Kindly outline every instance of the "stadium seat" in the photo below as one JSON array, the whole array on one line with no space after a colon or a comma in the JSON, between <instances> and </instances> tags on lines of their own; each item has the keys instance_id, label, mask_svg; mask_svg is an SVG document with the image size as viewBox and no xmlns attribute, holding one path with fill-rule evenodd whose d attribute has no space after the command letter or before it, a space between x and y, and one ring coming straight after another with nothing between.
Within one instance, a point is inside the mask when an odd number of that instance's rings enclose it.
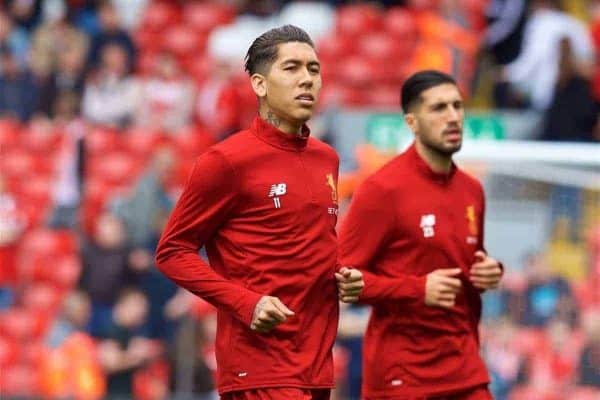
<instances>
[{"instance_id":1,"label":"stadium seat","mask_svg":"<svg viewBox=\"0 0 600 400\"><path fill-rule=\"evenodd\" d=\"M159 32L166 28L177 24L180 19L180 11L175 2L167 1L151 1L146 8L142 20L142 22L139 29L143 30L147 30L155 32Z\"/></svg>"},{"instance_id":2,"label":"stadium seat","mask_svg":"<svg viewBox=\"0 0 600 400\"><path fill-rule=\"evenodd\" d=\"M21 146L29 151L37 153L50 154L58 150L63 139L63 135L61 131L57 130L50 120L45 122L32 122L21 131L20 139L19 141Z\"/></svg>"},{"instance_id":3,"label":"stadium seat","mask_svg":"<svg viewBox=\"0 0 600 400\"><path fill-rule=\"evenodd\" d=\"M0 154L17 143L20 135L20 130L21 128L19 122L15 120L6 118L0 118Z\"/></svg>"},{"instance_id":4,"label":"stadium seat","mask_svg":"<svg viewBox=\"0 0 600 400\"><path fill-rule=\"evenodd\" d=\"M43 315L22 307L13 307L0 313L0 336L5 335L6 337L21 341L29 340L36 337L39 337L45 329L45 325L43 319Z\"/></svg>"},{"instance_id":5,"label":"stadium seat","mask_svg":"<svg viewBox=\"0 0 600 400\"><path fill-rule=\"evenodd\" d=\"M335 34L333 35L329 35L320 39L317 45L318 54L323 63L338 61L343 58L354 54L356 49L356 42L349 37L343 35Z\"/></svg>"},{"instance_id":6,"label":"stadium seat","mask_svg":"<svg viewBox=\"0 0 600 400\"><path fill-rule=\"evenodd\" d=\"M123 138L124 146L129 153L145 157L151 154L160 144L165 142L166 140L165 136L161 132L150 127L133 127L123 134Z\"/></svg>"},{"instance_id":7,"label":"stadium seat","mask_svg":"<svg viewBox=\"0 0 600 400\"><path fill-rule=\"evenodd\" d=\"M133 35L133 39L137 47L141 50L142 54L147 53L154 53L160 50L161 44L162 33L161 32L143 29L138 29Z\"/></svg>"},{"instance_id":8,"label":"stadium seat","mask_svg":"<svg viewBox=\"0 0 600 400\"><path fill-rule=\"evenodd\" d=\"M409 10L404 7L392 7L385 13L384 24L385 31L397 40L408 41L413 41L417 39L418 35L417 27L415 23L414 16Z\"/></svg>"},{"instance_id":9,"label":"stadium seat","mask_svg":"<svg viewBox=\"0 0 600 400\"><path fill-rule=\"evenodd\" d=\"M191 125L182 128L175 133L172 137L172 142L177 148L178 154L182 154L188 157L195 158L201 154L214 144L214 138L204 129L198 126Z\"/></svg>"},{"instance_id":10,"label":"stadium seat","mask_svg":"<svg viewBox=\"0 0 600 400\"><path fill-rule=\"evenodd\" d=\"M38 398L40 389L38 376L35 365L27 364L17 364L4 368L0 376L0 386L3 398Z\"/></svg>"},{"instance_id":11,"label":"stadium seat","mask_svg":"<svg viewBox=\"0 0 600 400\"><path fill-rule=\"evenodd\" d=\"M100 179L112 185L123 185L132 182L143 165L131 155L122 151L116 151L89 159L89 166L90 176L94 179Z\"/></svg>"},{"instance_id":12,"label":"stadium seat","mask_svg":"<svg viewBox=\"0 0 600 400\"><path fill-rule=\"evenodd\" d=\"M358 5L349 5L338 8L336 23L336 30L337 34L352 37L357 37L366 33L378 30L382 24L383 14L381 9L375 6L367 4L362 4Z\"/></svg>"},{"instance_id":13,"label":"stadium seat","mask_svg":"<svg viewBox=\"0 0 600 400\"><path fill-rule=\"evenodd\" d=\"M362 57L355 56L346 59L344 62L339 65L339 74L340 82L350 86L359 87L365 87L369 85L374 81L380 81L385 78L382 72L381 65L375 61L366 59Z\"/></svg>"},{"instance_id":14,"label":"stadium seat","mask_svg":"<svg viewBox=\"0 0 600 400\"><path fill-rule=\"evenodd\" d=\"M184 4L183 9L183 21L190 27L195 30L204 34L208 33L217 26L227 24L233 21L235 17L235 10L223 3L216 3L196 1L189 1Z\"/></svg>"},{"instance_id":15,"label":"stadium seat","mask_svg":"<svg viewBox=\"0 0 600 400\"><path fill-rule=\"evenodd\" d=\"M33 175L22 178L26 178L17 182L14 188L14 193L18 198L18 203L22 204L25 202L31 202L37 204L41 207L46 207L50 204L52 196L52 192L54 180L50 177L42 175Z\"/></svg>"},{"instance_id":16,"label":"stadium seat","mask_svg":"<svg viewBox=\"0 0 600 400\"><path fill-rule=\"evenodd\" d=\"M19 346L18 342L4 335L0 335L0 369L2 369L9 365L13 365L19 360L21 347Z\"/></svg>"},{"instance_id":17,"label":"stadium seat","mask_svg":"<svg viewBox=\"0 0 600 400\"><path fill-rule=\"evenodd\" d=\"M173 53L178 56L182 56L191 55L195 56L203 52L206 46L207 37L205 33L202 33L195 30L190 26L184 25L175 25L164 31L162 37L162 45L164 49Z\"/></svg>"},{"instance_id":18,"label":"stadium seat","mask_svg":"<svg viewBox=\"0 0 600 400\"><path fill-rule=\"evenodd\" d=\"M380 107L384 108L397 109L400 103L400 87L398 86L379 85L374 87L366 92L367 102L371 105L375 107Z\"/></svg>"},{"instance_id":19,"label":"stadium seat","mask_svg":"<svg viewBox=\"0 0 600 400\"><path fill-rule=\"evenodd\" d=\"M120 140L119 132L113 129L101 127L94 127L86 134L85 141L85 146L90 155L103 154L114 150L119 146Z\"/></svg>"},{"instance_id":20,"label":"stadium seat","mask_svg":"<svg viewBox=\"0 0 600 400\"><path fill-rule=\"evenodd\" d=\"M27 286L27 289L23 293L20 299L20 302L22 306L30 310L41 312L48 315L54 314L57 310L60 304L61 299L61 295L57 288L47 283L37 283ZM52 265L47 265L48 270L52 268Z\"/></svg>"},{"instance_id":21,"label":"stadium seat","mask_svg":"<svg viewBox=\"0 0 600 400\"><path fill-rule=\"evenodd\" d=\"M32 254L51 257L62 255L67 255L75 253L77 249L75 237L73 232L66 230L53 230L41 228L29 233L23 238L21 252L27 255L31 255Z\"/></svg>"},{"instance_id":22,"label":"stadium seat","mask_svg":"<svg viewBox=\"0 0 600 400\"><path fill-rule=\"evenodd\" d=\"M15 148L2 153L0 160L0 171L2 171L2 175L8 178L21 176L26 172L31 172L36 164L35 156L24 149L19 149Z\"/></svg>"}]
</instances>

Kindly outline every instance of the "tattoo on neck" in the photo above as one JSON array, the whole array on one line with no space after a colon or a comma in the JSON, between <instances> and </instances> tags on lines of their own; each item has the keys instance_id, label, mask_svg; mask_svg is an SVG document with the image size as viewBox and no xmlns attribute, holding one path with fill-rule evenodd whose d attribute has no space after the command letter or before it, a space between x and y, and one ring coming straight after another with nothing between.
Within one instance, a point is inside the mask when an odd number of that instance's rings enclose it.
<instances>
[{"instance_id":1,"label":"tattoo on neck","mask_svg":"<svg viewBox=\"0 0 600 400\"><path fill-rule=\"evenodd\" d=\"M266 120L272 125L278 129L281 124L281 122L272 111L268 111Z\"/></svg>"}]
</instances>

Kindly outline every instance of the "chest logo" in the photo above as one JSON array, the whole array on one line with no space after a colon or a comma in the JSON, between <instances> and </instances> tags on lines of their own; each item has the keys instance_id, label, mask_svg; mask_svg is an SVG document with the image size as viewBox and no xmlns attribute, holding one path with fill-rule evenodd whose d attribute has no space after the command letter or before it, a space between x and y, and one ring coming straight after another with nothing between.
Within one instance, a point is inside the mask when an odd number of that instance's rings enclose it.
<instances>
[{"instance_id":1,"label":"chest logo","mask_svg":"<svg viewBox=\"0 0 600 400\"><path fill-rule=\"evenodd\" d=\"M466 207L466 218L468 222L468 226L469 234L473 236L477 236L479 232L478 231L478 223L477 216L475 211L475 207L472 205L470 205Z\"/></svg>"},{"instance_id":2,"label":"chest logo","mask_svg":"<svg viewBox=\"0 0 600 400\"><path fill-rule=\"evenodd\" d=\"M426 238L434 237L435 233L434 227L436 223L436 218L434 214L426 214L421 216L420 226L423 231L423 236Z\"/></svg>"},{"instance_id":3,"label":"chest logo","mask_svg":"<svg viewBox=\"0 0 600 400\"><path fill-rule=\"evenodd\" d=\"M337 190L337 186L332 173L328 173L330 174L326 174L326 182L327 186L329 186L331 190L331 197L333 202L337 204L338 199Z\"/></svg>"},{"instance_id":4,"label":"chest logo","mask_svg":"<svg viewBox=\"0 0 600 400\"><path fill-rule=\"evenodd\" d=\"M281 204L280 197L281 196L285 195L287 190L287 185L284 183L278 183L280 184L275 184L271 185L271 187L269 191L268 197L273 199L273 201L275 208L281 208Z\"/></svg>"}]
</instances>

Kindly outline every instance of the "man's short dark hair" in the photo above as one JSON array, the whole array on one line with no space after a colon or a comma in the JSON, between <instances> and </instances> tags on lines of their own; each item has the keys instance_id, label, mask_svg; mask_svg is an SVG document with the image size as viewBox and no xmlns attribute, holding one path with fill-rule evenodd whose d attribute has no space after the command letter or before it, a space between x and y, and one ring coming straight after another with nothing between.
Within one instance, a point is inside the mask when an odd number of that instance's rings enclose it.
<instances>
[{"instance_id":1,"label":"man's short dark hair","mask_svg":"<svg viewBox=\"0 0 600 400\"><path fill-rule=\"evenodd\" d=\"M405 114L417 103L421 100L420 96L422 92L439 85L448 83L456 86L456 82L454 78L448 74L434 70L423 70L412 75L403 83L401 90L401 105Z\"/></svg>"},{"instance_id":2,"label":"man's short dark hair","mask_svg":"<svg viewBox=\"0 0 600 400\"><path fill-rule=\"evenodd\" d=\"M305 43L314 48L315 47L309 35L302 29L292 25L285 25L280 27L271 29L255 39L248 50L245 59L245 69L251 77L255 73L260 73L265 74L277 57L278 53L278 45L290 42L298 42Z\"/></svg>"}]
</instances>

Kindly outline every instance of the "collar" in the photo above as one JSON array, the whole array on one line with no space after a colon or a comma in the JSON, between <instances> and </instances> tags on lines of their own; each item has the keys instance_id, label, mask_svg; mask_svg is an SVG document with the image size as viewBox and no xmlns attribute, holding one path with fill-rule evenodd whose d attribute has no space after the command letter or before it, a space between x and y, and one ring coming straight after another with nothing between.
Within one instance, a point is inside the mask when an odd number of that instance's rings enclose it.
<instances>
[{"instance_id":1,"label":"collar","mask_svg":"<svg viewBox=\"0 0 600 400\"><path fill-rule=\"evenodd\" d=\"M431 180L441 184L446 184L450 182L456 172L457 168L454 162L451 163L450 171L447 173L440 173L433 170L431 168L423 158L419 154L417 151L415 142L407 149L406 153L409 159L410 165L414 166L417 171L424 177Z\"/></svg>"},{"instance_id":2,"label":"collar","mask_svg":"<svg viewBox=\"0 0 600 400\"><path fill-rule=\"evenodd\" d=\"M303 151L307 145L310 134L310 130L305 123L302 127L302 133L299 135L288 134L278 129L264 120L260 116L256 116L251 127L251 131L262 140L276 147L290 151Z\"/></svg>"}]
</instances>

